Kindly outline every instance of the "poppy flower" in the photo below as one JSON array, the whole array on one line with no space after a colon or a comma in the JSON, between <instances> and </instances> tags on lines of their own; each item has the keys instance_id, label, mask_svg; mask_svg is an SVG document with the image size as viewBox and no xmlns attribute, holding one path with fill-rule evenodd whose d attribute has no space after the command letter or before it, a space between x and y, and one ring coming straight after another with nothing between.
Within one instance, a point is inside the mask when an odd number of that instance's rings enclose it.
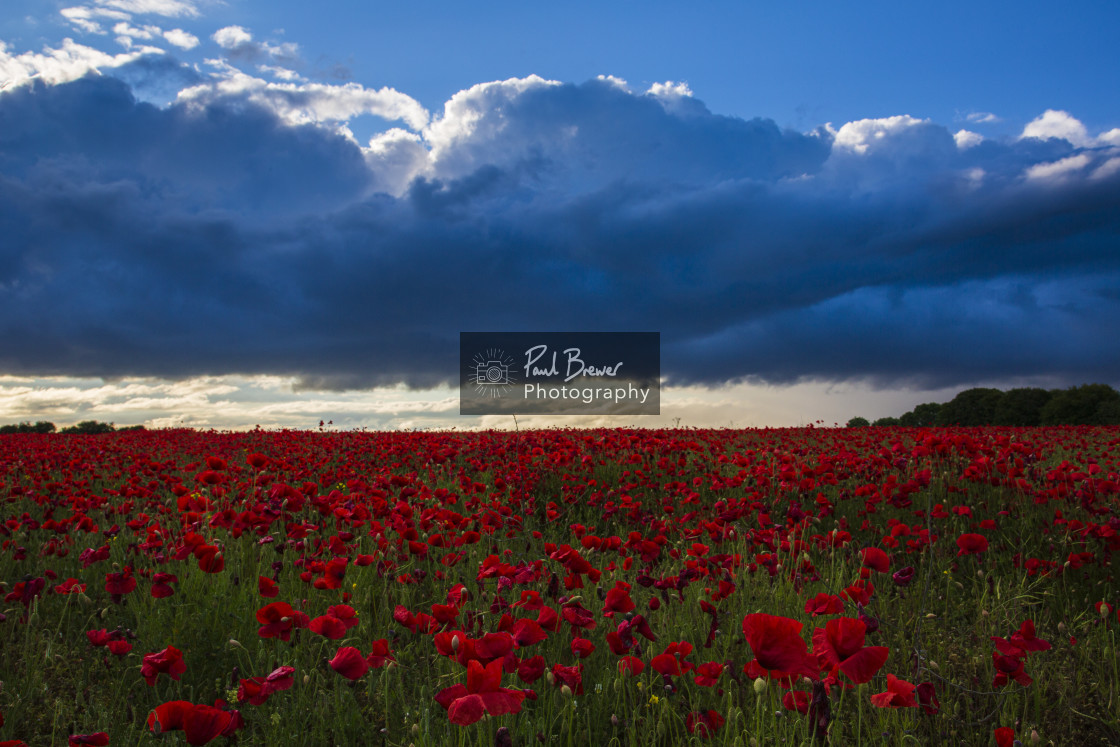
<instances>
[{"instance_id":1,"label":"poppy flower","mask_svg":"<svg viewBox=\"0 0 1120 747\"><path fill-rule=\"evenodd\" d=\"M307 628L310 623L310 618L305 613L295 610L287 602L273 602L257 611L256 618L261 625L258 632L261 638L273 638L278 637L283 641L290 641L291 631L295 628Z\"/></svg>"},{"instance_id":2,"label":"poppy flower","mask_svg":"<svg viewBox=\"0 0 1120 747\"><path fill-rule=\"evenodd\" d=\"M247 700L252 705L263 705L273 693L290 689L294 683L293 676L295 669L290 666L281 666L265 677L257 677L241 680L237 695L239 703Z\"/></svg>"},{"instance_id":3,"label":"poppy flower","mask_svg":"<svg viewBox=\"0 0 1120 747\"><path fill-rule=\"evenodd\" d=\"M787 710L796 711L805 716L808 712L810 701L809 693L802 691L789 691L784 694L782 700L783 707Z\"/></svg>"},{"instance_id":4,"label":"poppy flower","mask_svg":"<svg viewBox=\"0 0 1120 747\"><path fill-rule=\"evenodd\" d=\"M103 747L109 744L109 738L107 733L103 732L83 735L70 735L68 738L68 747L74 747L82 745L94 745L99 747Z\"/></svg>"},{"instance_id":5,"label":"poppy flower","mask_svg":"<svg viewBox=\"0 0 1120 747\"><path fill-rule=\"evenodd\" d=\"M885 663L888 657L889 648L880 646L864 647L866 625L858 619L840 617L828 621L824 628L816 628L813 635L813 649L822 667L827 669L830 677L836 677L840 671L856 684L868 683Z\"/></svg>"},{"instance_id":6,"label":"poppy flower","mask_svg":"<svg viewBox=\"0 0 1120 747\"><path fill-rule=\"evenodd\" d=\"M1012 747L1015 742L1015 735L1013 727L1000 727L995 729L993 735L996 741L997 747Z\"/></svg>"},{"instance_id":7,"label":"poppy flower","mask_svg":"<svg viewBox=\"0 0 1120 747\"><path fill-rule=\"evenodd\" d=\"M435 696L435 700L448 711L449 722L461 725L470 725L481 719L484 714L488 713L493 716L520 712L525 694L518 690L501 687L502 661L496 660L484 666L475 659L468 663L467 680L466 685L458 683L441 691Z\"/></svg>"},{"instance_id":8,"label":"poppy flower","mask_svg":"<svg viewBox=\"0 0 1120 747\"><path fill-rule=\"evenodd\" d=\"M622 657L618 663L618 668L619 672L625 672L630 676L639 676L644 669L645 665L640 658L628 655Z\"/></svg>"},{"instance_id":9,"label":"poppy flower","mask_svg":"<svg viewBox=\"0 0 1120 747\"><path fill-rule=\"evenodd\" d=\"M145 655L143 659L141 674L149 686L154 686L160 673L168 674L173 680L179 680L180 676L186 669L186 665L182 658L182 654L176 647L169 646L162 651Z\"/></svg>"},{"instance_id":10,"label":"poppy flower","mask_svg":"<svg viewBox=\"0 0 1120 747\"><path fill-rule=\"evenodd\" d=\"M582 695L584 691L582 680L583 663L581 663L574 667L569 667L557 664L554 664L551 670L556 686L559 687L566 685L569 687L574 695Z\"/></svg>"},{"instance_id":11,"label":"poppy flower","mask_svg":"<svg viewBox=\"0 0 1120 747\"><path fill-rule=\"evenodd\" d=\"M150 730L157 735L169 731L184 730L188 744L197 747L208 743L219 736L230 736L241 724L240 714L236 711L229 711L219 707L180 701L167 702L158 706L149 714L147 722Z\"/></svg>"},{"instance_id":12,"label":"poppy flower","mask_svg":"<svg viewBox=\"0 0 1120 747\"><path fill-rule=\"evenodd\" d=\"M111 596L115 603L119 603L123 595L130 593L136 588L137 583L132 574L132 569L127 566L120 572L110 572L106 574L105 589Z\"/></svg>"},{"instance_id":13,"label":"poppy flower","mask_svg":"<svg viewBox=\"0 0 1120 747\"><path fill-rule=\"evenodd\" d=\"M169 584L178 582L177 576L168 573L158 572L153 577L153 582L150 593L153 598L165 598L171 596L175 593L173 588Z\"/></svg>"},{"instance_id":14,"label":"poppy flower","mask_svg":"<svg viewBox=\"0 0 1120 747\"><path fill-rule=\"evenodd\" d=\"M844 608L842 600L837 596L821 592L814 597L806 601L804 611L812 616L837 614L843 612Z\"/></svg>"},{"instance_id":15,"label":"poppy flower","mask_svg":"<svg viewBox=\"0 0 1120 747\"><path fill-rule=\"evenodd\" d=\"M541 626L533 620L523 619L518 619L509 631L516 647L521 648L546 640L548 636Z\"/></svg>"},{"instance_id":16,"label":"poppy flower","mask_svg":"<svg viewBox=\"0 0 1120 747\"><path fill-rule=\"evenodd\" d=\"M709 662L699 665L696 669L697 674L694 676L694 680L697 685L705 687L711 687L715 685L723 671L724 665L718 662Z\"/></svg>"},{"instance_id":17,"label":"poppy flower","mask_svg":"<svg viewBox=\"0 0 1120 747\"><path fill-rule=\"evenodd\" d=\"M73 578L68 578L64 583L54 586L54 593L62 595L81 593L87 589L86 585Z\"/></svg>"},{"instance_id":18,"label":"poppy flower","mask_svg":"<svg viewBox=\"0 0 1120 747\"><path fill-rule=\"evenodd\" d=\"M1034 680L1026 674L1022 660L1017 656L1008 655L994 652L992 654L993 664L997 673L993 679L992 688L1001 688L1007 685L1012 679L1024 687L1029 686Z\"/></svg>"},{"instance_id":19,"label":"poppy flower","mask_svg":"<svg viewBox=\"0 0 1120 747\"><path fill-rule=\"evenodd\" d=\"M908 585L913 580L915 573L915 568L912 566L906 566L892 574L892 580L897 586L904 587Z\"/></svg>"},{"instance_id":20,"label":"poppy flower","mask_svg":"<svg viewBox=\"0 0 1120 747\"><path fill-rule=\"evenodd\" d=\"M725 719L717 712L709 709L710 710L699 712L690 712L686 718L686 726L690 734L697 733L701 738L705 739L709 738L725 723Z\"/></svg>"},{"instance_id":21,"label":"poppy flower","mask_svg":"<svg viewBox=\"0 0 1120 747\"><path fill-rule=\"evenodd\" d=\"M882 573L886 573L889 569L890 562L887 553L881 549L876 547L866 547L861 550L862 560L863 567Z\"/></svg>"},{"instance_id":22,"label":"poppy flower","mask_svg":"<svg viewBox=\"0 0 1120 747\"><path fill-rule=\"evenodd\" d=\"M263 576L259 576L258 581L258 592L260 596L267 598L273 598L279 595L279 585L273 580Z\"/></svg>"},{"instance_id":23,"label":"poppy flower","mask_svg":"<svg viewBox=\"0 0 1120 747\"><path fill-rule=\"evenodd\" d=\"M636 606L630 597L629 589L617 586L607 591L602 613L604 617L611 618L614 614L619 613L625 614L635 609Z\"/></svg>"},{"instance_id":24,"label":"poppy flower","mask_svg":"<svg viewBox=\"0 0 1120 747\"><path fill-rule=\"evenodd\" d=\"M916 688L919 704L924 712L928 715L935 715L940 712L940 705L934 685L930 682L924 682L919 684Z\"/></svg>"},{"instance_id":25,"label":"poppy flower","mask_svg":"<svg viewBox=\"0 0 1120 747\"><path fill-rule=\"evenodd\" d=\"M663 653L656 656L650 661L650 666L664 677L679 676L692 670L695 666L690 662L686 661L686 657L692 652L693 648L691 644L686 642L672 642L665 649Z\"/></svg>"},{"instance_id":26,"label":"poppy flower","mask_svg":"<svg viewBox=\"0 0 1120 747\"><path fill-rule=\"evenodd\" d=\"M916 686L898 678L891 674L887 674L887 691L880 693L871 696L871 703L876 706L882 708L916 707L915 692Z\"/></svg>"},{"instance_id":27,"label":"poppy flower","mask_svg":"<svg viewBox=\"0 0 1120 747\"><path fill-rule=\"evenodd\" d=\"M595 646L590 640L577 637L572 640L570 647L572 652L576 657L581 659L587 657L595 650Z\"/></svg>"},{"instance_id":28,"label":"poppy flower","mask_svg":"<svg viewBox=\"0 0 1120 747\"><path fill-rule=\"evenodd\" d=\"M247 464L255 470L260 471L264 470L268 466L270 459L266 456L259 453L252 453L247 456L246 460Z\"/></svg>"},{"instance_id":29,"label":"poppy flower","mask_svg":"<svg viewBox=\"0 0 1120 747\"><path fill-rule=\"evenodd\" d=\"M540 678L543 674L545 666L545 662L543 656L537 655L530 658L523 660L518 664L517 671L517 675L524 683L529 684Z\"/></svg>"},{"instance_id":30,"label":"poppy flower","mask_svg":"<svg viewBox=\"0 0 1120 747\"><path fill-rule=\"evenodd\" d=\"M390 650L386 639L379 639L372 642L371 653L365 658L371 668L379 668L396 661Z\"/></svg>"},{"instance_id":31,"label":"poppy flower","mask_svg":"<svg viewBox=\"0 0 1120 747\"><path fill-rule=\"evenodd\" d=\"M955 543L959 546L958 556L973 555L978 555L984 552L988 549L988 540L983 535L972 533L966 533L959 536Z\"/></svg>"},{"instance_id":32,"label":"poppy flower","mask_svg":"<svg viewBox=\"0 0 1120 747\"><path fill-rule=\"evenodd\" d=\"M370 669L370 665L357 649L353 647L346 646L340 648L329 663L332 669L348 679L353 681L361 678Z\"/></svg>"},{"instance_id":33,"label":"poppy flower","mask_svg":"<svg viewBox=\"0 0 1120 747\"><path fill-rule=\"evenodd\" d=\"M807 652L807 645L800 635L802 624L792 619L763 613L745 615L742 626L744 634L759 666L764 669L773 672L801 674L816 680L818 674L818 661Z\"/></svg>"}]
</instances>

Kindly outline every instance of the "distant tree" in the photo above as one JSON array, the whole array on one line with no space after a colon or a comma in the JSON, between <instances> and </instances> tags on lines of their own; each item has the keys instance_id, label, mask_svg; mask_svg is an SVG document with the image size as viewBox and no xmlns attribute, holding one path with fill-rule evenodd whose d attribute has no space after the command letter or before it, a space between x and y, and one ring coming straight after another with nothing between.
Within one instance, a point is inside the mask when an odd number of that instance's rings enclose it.
<instances>
[{"instance_id":1,"label":"distant tree","mask_svg":"<svg viewBox=\"0 0 1120 747\"><path fill-rule=\"evenodd\" d=\"M116 430L112 423L104 423L93 420L79 422L78 424L64 428L59 432L70 434L97 434L110 433Z\"/></svg>"},{"instance_id":2,"label":"distant tree","mask_svg":"<svg viewBox=\"0 0 1120 747\"><path fill-rule=\"evenodd\" d=\"M1039 388L1017 388L1006 391L995 408L992 424L1003 426L1038 426L1042 424L1041 415L1042 410L1052 397L1054 392Z\"/></svg>"},{"instance_id":3,"label":"distant tree","mask_svg":"<svg viewBox=\"0 0 1120 747\"><path fill-rule=\"evenodd\" d=\"M866 427L870 425L870 421L863 417L857 416L852 418L847 422L846 426L850 428L855 427Z\"/></svg>"},{"instance_id":4,"label":"distant tree","mask_svg":"<svg viewBox=\"0 0 1120 747\"><path fill-rule=\"evenodd\" d=\"M888 416L877 419L871 424L874 426L895 426L900 425L900 419L898 418Z\"/></svg>"},{"instance_id":5,"label":"distant tree","mask_svg":"<svg viewBox=\"0 0 1120 747\"><path fill-rule=\"evenodd\" d=\"M119 432L132 431L143 431L147 428L142 424L134 424L136 425L124 426L115 429Z\"/></svg>"},{"instance_id":6,"label":"distant tree","mask_svg":"<svg viewBox=\"0 0 1120 747\"><path fill-rule=\"evenodd\" d=\"M954 425L965 426L979 426L992 424L996 409L1003 394L1000 390L989 388L972 388L959 393L949 402L942 405L936 416L936 424L940 426Z\"/></svg>"},{"instance_id":7,"label":"distant tree","mask_svg":"<svg viewBox=\"0 0 1120 747\"><path fill-rule=\"evenodd\" d=\"M18 424L0 426L0 434L25 433L32 433L45 434L54 432L56 427L54 423L43 421L38 421L33 425L28 422L22 422Z\"/></svg>"},{"instance_id":8,"label":"distant tree","mask_svg":"<svg viewBox=\"0 0 1120 747\"><path fill-rule=\"evenodd\" d=\"M906 413L899 418L899 425L914 427L919 426L926 427L935 425L937 414L942 406L940 403L924 403L916 407L911 411Z\"/></svg>"},{"instance_id":9,"label":"distant tree","mask_svg":"<svg viewBox=\"0 0 1120 747\"><path fill-rule=\"evenodd\" d=\"M1041 425L1058 425L1063 424L1078 425L1087 424L1091 425L1114 424L1120 423L1119 413L1120 407L1120 394L1110 386L1103 384L1087 384L1056 392L1041 410Z\"/></svg>"}]
</instances>

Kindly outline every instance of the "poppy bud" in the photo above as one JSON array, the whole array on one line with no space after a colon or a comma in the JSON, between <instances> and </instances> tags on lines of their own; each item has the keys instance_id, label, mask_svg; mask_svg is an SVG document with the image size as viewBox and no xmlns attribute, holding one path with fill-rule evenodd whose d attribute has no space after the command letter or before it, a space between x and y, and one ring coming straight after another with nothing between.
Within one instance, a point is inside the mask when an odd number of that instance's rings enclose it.
<instances>
[{"instance_id":1,"label":"poppy bud","mask_svg":"<svg viewBox=\"0 0 1120 747\"><path fill-rule=\"evenodd\" d=\"M460 645L460 639L458 635L455 635L452 639L451 643L451 647L454 652L458 652Z\"/></svg>"},{"instance_id":2,"label":"poppy bud","mask_svg":"<svg viewBox=\"0 0 1120 747\"><path fill-rule=\"evenodd\" d=\"M419 733L420 729L419 724L414 723L412 727L411 728L411 732L413 736L417 736Z\"/></svg>"},{"instance_id":3,"label":"poppy bud","mask_svg":"<svg viewBox=\"0 0 1120 747\"><path fill-rule=\"evenodd\" d=\"M761 677L759 677L754 680L753 685L754 692L758 695L763 694L767 690L768 684L766 680Z\"/></svg>"},{"instance_id":4,"label":"poppy bud","mask_svg":"<svg viewBox=\"0 0 1120 747\"><path fill-rule=\"evenodd\" d=\"M227 644L232 648L244 648L238 641L234 639L230 639Z\"/></svg>"},{"instance_id":5,"label":"poppy bud","mask_svg":"<svg viewBox=\"0 0 1120 747\"><path fill-rule=\"evenodd\" d=\"M567 698L572 696L572 691L569 685L565 684L561 688L561 692L563 696Z\"/></svg>"},{"instance_id":6,"label":"poppy bud","mask_svg":"<svg viewBox=\"0 0 1120 747\"><path fill-rule=\"evenodd\" d=\"M310 676L309 674L305 674L303 678L303 684L305 685L309 684L310 680Z\"/></svg>"}]
</instances>

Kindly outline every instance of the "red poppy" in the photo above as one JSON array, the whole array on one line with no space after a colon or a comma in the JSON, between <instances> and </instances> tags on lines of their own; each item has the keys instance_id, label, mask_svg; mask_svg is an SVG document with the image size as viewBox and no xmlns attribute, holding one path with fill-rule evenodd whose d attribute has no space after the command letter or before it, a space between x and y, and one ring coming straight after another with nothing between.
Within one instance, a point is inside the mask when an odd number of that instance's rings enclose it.
<instances>
[{"instance_id":1,"label":"red poppy","mask_svg":"<svg viewBox=\"0 0 1120 747\"><path fill-rule=\"evenodd\" d=\"M1013 727L999 727L994 730L994 737L996 741L997 747L1012 747L1015 742L1015 735Z\"/></svg>"},{"instance_id":2,"label":"red poppy","mask_svg":"<svg viewBox=\"0 0 1120 747\"><path fill-rule=\"evenodd\" d=\"M517 670L517 674L520 679L527 684L534 682L543 675L545 664L544 657L537 655L521 661L518 665Z\"/></svg>"},{"instance_id":3,"label":"red poppy","mask_svg":"<svg viewBox=\"0 0 1120 747\"><path fill-rule=\"evenodd\" d=\"M390 650L386 638L373 641L370 655L365 658L371 668L379 668L396 661Z\"/></svg>"},{"instance_id":4,"label":"red poppy","mask_svg":"<svg viewBox=\"0 0 1120 747\"><path fill-rule=\"evenodd\" d=\"M955 541L959 548L957 555L960 556L982 553L988 549L988 540L983 535L972 533L964 533Z\"/></svg>"},{"instance_id":5,"label":"red poppy","mask_svg":"<svg viewBox=\"0 0 1120 747\"><path fill-rule=\"evenodd\" d=\"M807 600L805 604L805 612L813 616L836 614L843 612L844 608L842 600L837 596L821 592L811 599Z\"/></svg>"},{"instance_id":6,"label":"red poppy","mask_svg":"<svg viewBox=\"0 0 1120 747\"><path fill-rule=\"evenodd\" d=\"M150 730L157 734L177 730L184 730L188 744L194 746L205 745L219 736L229 736L242 724L238 711L228 711L220 707L201 704L193 704L188 701L171 701L156 707L149 715L147 722Z\"/></svg>"},{"instance_id":7,"label":"red poppy","mask_svg":"<svg viewBox=\"0 0 1120 747\"><path fill-rule=\"evenodd\" d=\"M892 674L887 674L887 691L880 693L871 696L871 703L876 706L882 708L916 707L917 703L915 699L915 686L903 680L899 679Z\"/></svg>"},{"instance_id":8,"label":"red poppy","mask_svg":"<svg viewBox=\"0 0 1120 747\"><path fill-rule=\"evenodd\" d=\"M578 658L582 659L587 657L595 650L595 646L590 640L577 637L572 640L570 647L573 654Z\"/></svg>"},{"instance_id":9,"label":"red poppy","mask_svg":"<svg viewBox=\"0 0 1120 747\"><path fill-rule=\"evenodd\" d=\"M692 670L695 666L685 658L692 652L693 648L691 644L686 642L672 642L665 649L663 653L656 656L650 661L650 666L664 677L679 676Z\"/></svg>"},{"instance_id":10,"label":"red poppy","mask_svg":"<svg viewBox=\"0 0 1120 747\"><path fill-rule=\"evenodd\" d=\"M805 716L808 712L810 701L809 693L802 691L789 691L784 694L782 700L783 707L787 710L796 711Z\"/></svg>"},{"instance_id":11,"label":"red poppy","mask_svg":"<svg viewBox=\"0 0 1120 747\"><path fill-rule=\"evenodd\" d=\"M912 566L906 566L892 574L892 580L897 586L904 587L908 585L912 581L915 574L915 568Z\"/></svg>"},{"instance_id":12,"label":"red poppy","mask_svg":"<svg viewBox=\"0 0 1120 747\"><path fill-rule=\"evenodd\" d=\"M461 725L468 725L480 720L486 712L493 716L521 712L521 704L526 695L521 691L501 687L502 661L496 660L485 666L475 660L468 662L467 681L466 685L459 683L443 690L435 696L435 700L448 711L449 722Z\"/></svg>"},{"instance_id":13,"label":"red poppy","mask_svg":"<svg viewBox=\"0 0 1120 747\"><path fill-rule=\"evenodd\" d=\"M742 626L744 634L755 656L759 666L777 676L781 673L800 674L816 679L818 675L818 665L816 659L807 652L807 645L800 635L803 624L792 619L763 613L745 615Z\"/></svg>"},{"instance_id":14,"label":"red poppy","mask_svg":"<svg viewBox=\"0 0 1120 747\"><path fill-rule=\"evenodd\" d=\"M997 672L993 680L992 687L999 688L1006 686L1012 679L1024 687L1032 684L1033 680L1030 676L1026 674L1022 660L1017 656L1001 654L997 652L992 652L993 664Z\"/></svg>"},{"instance_id":15,"label":"red poppy","mask_svg":"<svg viewBox=\"0 0 1120 747\"><path fill-rule=\"evenodd\" d=\"M696 669L697 674L694 676L694 680L697 685L705 687L711 687L715 685L723 671L724 665L718 662L709 662L699 665Z\"/></svg>"},{"instance_id":16,"label":"red poppy","mask_svg":"<svg viewBox=\"0 0 1120 747\"><path fill-rule=\"evenodd\" d=\"M602 613L604 617L611 618L616 613L620 613L624 614L635 609L636 605L629 596L629 589L618 585L623 582L616 582L616 586L606 592L606 596Z\"/></svg>"},{"instance_id":17,"label":"red poppy","mask_svg":"<svg viewBox=\"0 0 1120 747\"><path fill-rule=\"evenodd\" d=\"M260 596L267 598L273 598L279 595L279 585L273 580L263 576L259 576L258 581L258 592Z\"/></svg>"},{"instance_id":18,"label":"red poppy","mask_svg":"<svg viewBox=\"0 0 1120 747\"><path fill-rule=\"evenodd\" d=\"M813 635L813 649L822 667L828 669L829 677L836 677L840 671L856 684L868 683L885 663L888 657L889 648L880 646L864 647L866 625L858 619L840 617L828 621L824 628L816 628Z\"/></svg>"},{"instance_id":19,"label":"red poppy","mask_svg":"<svg viewBox=\"0 0 1120 747\"><path fill-rule=\"evenodd\" d=\"M261 625L259 635L263 638L273 638L278 637L284 641L290 641L291 631L295 628L307 628L310 623L310 618L305 613L295 610L287 602L273 602L257 611L256 618Z\"/></svg>"},{"instance_id":20,"label":"red poppy","mask_svg":"<svg viewBox=\"0 0 1120 747\"><path fill-rule=\"evenodd\" d=\"M863 567L882 573L886 573L889 569L890 562L887 553L881 549L876 547L866 547L861 550L862 560Z\"/></svg>"},{"instance_id":21,"label":"red poppy","mask_svg":"<svg viewBox=\"0 0 1120 747\"><path fill-rule=\"evenodd\" d=\"M137 583L132 574L132 569L127 566L120 572L110 572L106 574L105 590L112 596L113 601L119 603L122 596L131 592L136 588Z\"/></svg>"},{"instance_id":22,"label":"red poppy","mask_svg":"<svg viewBox=\"0 0 1120 747\"><path fill-rule=\"evenodd\" d=\"M70 735L68 738L68 747L74 747L82 745L94 745L99 747L103 747L109 744L109 738L107 733L103 732L92 733L94 734L80 735Z\"/></svg>"},{"instance_id":23,"label":"red poppy","mask_svg":"<svg viewBox=\"0 0 1120 747\"><path fill-rule=\"evenodd\" d=\"M81 593L87 589L86 585L73 578L68 578L64 583L54 586L54 592L61 595Z\"/></svg>"},{"instance_id":24,"label":"red poppy","mask_svg":"<svg viewBox=\"0 0 1120 747\"><path fill-rule=\"evenodd\" d=\"M690 712L686 718L686 726L690 734L698 733L701 738L705 739L709 738L725 723L725 719L717 712L713 710L708 710L701 712Z\"/></svg>"},{"instance_id":25,"label":"red poppy","mask_svg":"<svg viewBox=\"0 0 1120 747\"><path fill-rule=\"evenodd\" d=\"M370 665L357 649L353 647L346 646L339 649L333 659L329 662L332 669L352 681L361 678L370 669Z\"/></svg>"},{"instance_id":26,"label":"red poppy","mask_svg":"<svg viewBox=\"0 0 1120 747\"><path fill-rule=\"evenodd\" d=\"M270 459L266 456L259 453L252 453L247 456L246 461L249 466L258 471L264 470L268 466Z\"/></svg>"},{"instance_id":27,"label":"red poppy","mask_svg":"<svg viewBox=\"0 0 1120 747\"><path fill-rule=\"evenodd\" d=\"M520 649L547 639L547 634L539 624L534 621L526 619L518 619L513 625L510 631L515 645Z\"/></svg>"},{"instance_id":28,"label":"red poppy","mask_svg":"<svg viewBox=\"0 0 1120 747\"><path fill-rule=\"evenodd\" d=\"M568 685L574 695L582 695L584 691L582 680L583 663L581 663L574 667L570 667L554 664L551 670L556 687L560 687L564 685Z\"/></svg>"},{"instance_id":29,"label":"red poppy","mask_svg":"<svg viewBox=\"0 0 1120 747\"><path fill-rule=\"evenodd\" d=\"M237 697L239 702L247 701L253 705L263 705L273 693L290 689L294 683L293 676L295 669L289 666L281 666L265 677L257 677L240 680L240 684Z\"/></svg>"},{"instance_id":30,"label":"red poppy","mask_svg":"<svg viewBox=\"0 0 1120 747\"><path fill-rule=\"evenodd\" d=\"M639 676L644 669L645 665L640 658L628 655L621 658L618 663L618 668L619 672L625 672L630 676Z\"/></svg>"},{"instance_id":31,"label":"red poppy","mask_svg":"<svg viewBox=\"0 0 1120 747\"><path fill-rule=\"evenodd\" d=\"M180 676L186 669L186 665L182 658L182 654L176 647L169 646L162 651L145 655L143 659L141 674L149 686L154 686L160 673L168 674L173 680L179 680Z\"/></svg>"},{"instance_id":32,"label":"red poppy","mask_svg":"<svg viewBox=\"0 0 1120 747\"><path fill-rule=\"evenodd\" d=\"M153 598L165 598L171 596L175 593L174 590L169 584L178 582L177 576L168 573L158 572L153 577L153 582L150 593Z\"/></svg>"}]
</instances>

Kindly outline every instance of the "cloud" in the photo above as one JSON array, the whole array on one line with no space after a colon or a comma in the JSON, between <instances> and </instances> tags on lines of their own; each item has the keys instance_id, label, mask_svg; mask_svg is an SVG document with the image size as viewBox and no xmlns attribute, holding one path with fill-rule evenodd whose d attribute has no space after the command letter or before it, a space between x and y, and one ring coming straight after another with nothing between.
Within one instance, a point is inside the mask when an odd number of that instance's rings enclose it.
<instances>
[{"instance_id":1,"label":"cloud","mask_svg":"<svg viewBox=\"0 0 1120 747\"><path fill-rule=\"evenodd\" d=\"M232 60L251 63L255 63L265 60L288 64L299 62L299 49L297 44L290 42L276 44L254 41L252 34L241 26L229 26L218 30L211 37L229 56Z\"/></svg>"},{"instance_id":2,"label":"cloud","mask_svg":"<svg viewBox=\"0 0 1120 747\"><path fill-rule=\"evenodd\" d=\"M1067 112L1058 110L1047 110L1040 116L1028 124L1021 134L1021 138L1030 138L1047 139L1051 138L1062 139L1078 147L1087 147L1093 145L1093 140L1082 123Z\"/></svg>"},{"instance_id":3,"label":"cloud","mask_svg":"<svg viewBox=\"0 0 1120 747\"><path fill-rule=\"evenodd\" d=\"M162 54L161 50L145 47L123 54L111 55L94 48L77 43L72 38L65 38L59 48L44 47L42 53L27 52L17 55L8 54L6 45L0 40L0 83L6 88L22 86L38 79L50 84L58 84L76 80L86 75L121 67L137 60L145 55Z\"/></svg>"},{"instance_id":4,"label":"cloud","mask_svg":"<svg viewBox=\"0 0 1120 747\"><path fill-rule=\"evenodd\" d=\"M415 130L424 127L429 118L428 112L414 99L391 88L368 89L356 83L337 85L314 83L271 82L229 68L221 77L181 90L178 95L178 103L205 109L213 105L226 106L240 102L269 110L289 125L295 126L312 123L340 123L362 114L369 114L390 121L402 120Z\"/></svg>"},{"instance_id":5,"label":"cloud","mask_svg":"<svg viewBox=\"0 0 1120 747\"><path fill-rule=\"evenodd\" d=\"M302 393L404 384L428 388L456 377L458 331L466 329L658 330L663 334L663 370L671 383L721 386L729 382L864 381L872 385L935 386L1032 376L1073 383L1120 379L1120 354L1102 342L1120 322L1120 261L1114 249L1120 226L1120 158L1101 135L1080 134L1071 115L1041 117L1014 140L960 138L940 124L907 116L860 120L808 133L711 113L697 97L680 95L680 106L601 78L578 85L533 77L480 84L454 95L435 116L392 89L269 82L226 68L162 108L143 102L123 81L104 75L53 85L33 83L0 94L0 161L0 370L26 375L187 378L222 375L264 375L294 381ZM360 146L342 128L363 112L403 123ZM120 69L171 75L175 63L146 57ZM180 394L136 392L137 408Z\"/></svg>"}]
</instances>

